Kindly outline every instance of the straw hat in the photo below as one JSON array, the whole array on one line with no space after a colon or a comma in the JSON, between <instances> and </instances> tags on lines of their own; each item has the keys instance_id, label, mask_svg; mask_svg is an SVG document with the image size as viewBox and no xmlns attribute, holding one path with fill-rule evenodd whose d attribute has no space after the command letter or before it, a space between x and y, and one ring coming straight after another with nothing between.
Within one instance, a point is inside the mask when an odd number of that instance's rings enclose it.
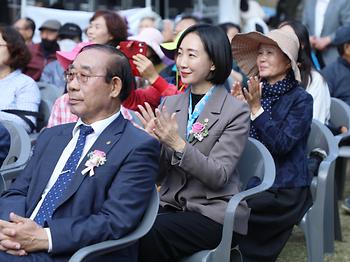
<instances>
[{"instance_id":1,"label":"straw hat","mask_svg":"<svg viewBox=\"0 0 350 262\"><path fill-rule=\"evenodd\" d=\"M292 68L294 72L295 79L300 82L301 80L300 72L296 62L298 58L299 44L297 36L293 33L284 31L285 30L277 29L271 31L265 35L258 32L253 32L242 34L237 34L233 39L231 44L233 56L236 60L238 65L245 74L249 76L254 76L258 75L258 68L256 62L259 47L261 44L265 44L274 45L280 48L283 53L290 59Z\"/></svg>"}]
</instances>

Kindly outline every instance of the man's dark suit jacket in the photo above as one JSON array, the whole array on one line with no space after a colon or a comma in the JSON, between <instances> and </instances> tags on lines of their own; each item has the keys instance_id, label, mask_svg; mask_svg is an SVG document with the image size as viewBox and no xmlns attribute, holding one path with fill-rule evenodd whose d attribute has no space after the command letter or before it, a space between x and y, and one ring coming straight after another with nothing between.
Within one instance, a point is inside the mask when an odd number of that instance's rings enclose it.
<instances>
[{"instance_id":1,"label":"man's dark suit jacket","mask_svg":"<svg viewBox=\"0 0 350 262\"><path fill-rule=\"evenodd\" d=\"M138 224L149 202L154 185L154 178L158 172L160 148L158 141L134 126L120 115L117 119L112 122L102 133L89 151L100 150L105 152L107 161L104 165L95 168L95 175L91 176L81 174L89 157L84 157L77 169L71 184L64 195L47 226L50 228L52 237L52 252L49 256L44 252L30 254L31 260L18 260L22 261L64 261L79 248L102 241L112 239L117 239L125 235ZM26 217L30 217L39 200L64 149L72 137L72 133L75 123L57 126L47 129L40 135L33 155L28 165L11 187L0 199L0 218L7 220L11 211ZM35 260L39 255L44 260ZM0 252L0 262L2 257ZM54 259L59 257L64 259ZM116 261L120 261L115 257Z\"/></svg>"}]
</instances>

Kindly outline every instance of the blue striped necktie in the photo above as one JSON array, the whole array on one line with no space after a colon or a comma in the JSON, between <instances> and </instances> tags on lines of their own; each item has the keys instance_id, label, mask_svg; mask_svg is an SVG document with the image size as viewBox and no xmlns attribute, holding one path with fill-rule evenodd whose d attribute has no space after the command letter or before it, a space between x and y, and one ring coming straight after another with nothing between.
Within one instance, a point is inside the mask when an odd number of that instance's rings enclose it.
<instances>
[{"instance_id":1,"label":"blue striped necktie","mask_svg":"<svg viewBox=\"0 0 350 262\"><path fill-rule=\"evenodd\" d=\"M94 131L91 126L80 125L80 131L79 136L75 147L73 151L69 157L61 173L56 181L45 197L34 219L35 222L40 225L43 226L46 220L51 219L53 213L62 197L64 193L67 189L72 179L83 151L85 145L86 137Z\"/></svg>"}]
</instances>

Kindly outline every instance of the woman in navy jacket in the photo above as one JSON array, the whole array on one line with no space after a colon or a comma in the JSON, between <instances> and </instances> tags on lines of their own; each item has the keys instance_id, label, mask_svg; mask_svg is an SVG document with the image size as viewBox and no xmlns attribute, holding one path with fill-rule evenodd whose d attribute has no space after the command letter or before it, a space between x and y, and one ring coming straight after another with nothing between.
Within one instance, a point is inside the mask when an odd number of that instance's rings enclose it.
<instances>
[{"instance_id":1,"label":"woman in navy jacket","mask_svg":"<svg viewBox=\"0 0 350 262\"><path fill-rule=\"evenodd\" d=\"M256 32L236 35L232 42L233 54L243 72L252 77L248 82L248 88L241 88L240 84L235 84L231 94L248 102L251 110L251 125L250 136L256 138L266 146L274 158L276 167L276 178L271 189L262 193L248 202L251 212L248 227L248 236L238 236L240 248L244 257L244 261L275 261L290 236L294 225L298 223L312 203L309 187L312 178L308 176L307 161L307 143L313 112L313 99L300 84L300 73L296 63L299 46L298 38L295 34L278 29L270 32L265 36Z\"/></svg>"}]
</instances>

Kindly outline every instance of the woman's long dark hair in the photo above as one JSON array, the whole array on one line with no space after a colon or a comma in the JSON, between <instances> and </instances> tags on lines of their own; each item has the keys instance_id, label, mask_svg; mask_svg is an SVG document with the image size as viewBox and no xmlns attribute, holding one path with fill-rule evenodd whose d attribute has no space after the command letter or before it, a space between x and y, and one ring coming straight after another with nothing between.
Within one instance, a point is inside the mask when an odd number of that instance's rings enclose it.
<instances>
[{"instance_id":1,"label":"woman's long dark hair","mask_svg":"<svg viewBox=\"0 0 350 262\"><path fill-rule=\"evenodd\" d=\"M311 46L309 40L309 33L307 29L301 22L295 21L285 21L280 24L279 27L280 28L284 26L289 26L293 29L299 40L299 47L298 60L297 60L301 75L301 82L303 87L305 88L309 85L308 84L312 82L312 76L311 72L313 68L313 66L311 58Z\"/></svg>"}]
</instances>

